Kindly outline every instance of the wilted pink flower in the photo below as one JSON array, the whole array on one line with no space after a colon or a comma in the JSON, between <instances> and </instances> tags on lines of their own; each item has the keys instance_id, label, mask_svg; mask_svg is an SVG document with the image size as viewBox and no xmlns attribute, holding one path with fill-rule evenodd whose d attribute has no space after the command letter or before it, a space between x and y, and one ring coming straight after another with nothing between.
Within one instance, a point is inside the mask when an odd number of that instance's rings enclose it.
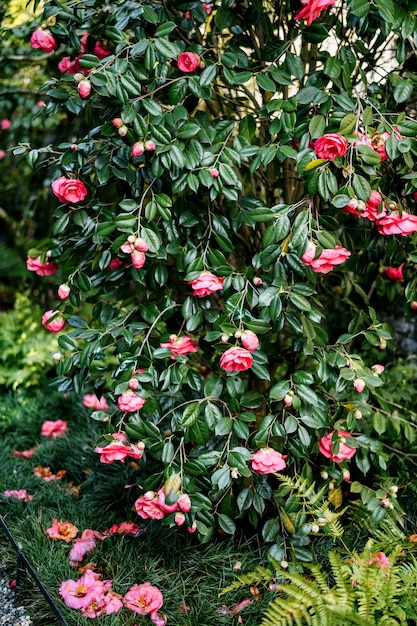
<instances>
[{"instance_id":1,"label":"wilted pink flower","mask_svg":"<svg viewBox=\"0 0 417 626\"><path fill-rule=\"evenodd\" d=\"M44 30L40 28L36 28L32 34L30 40L30 46L36 49L40 49L44 52L48 53L52 51L57 48L57 44L55 39L52 34L48 31Z\"/></svg>"},{"instance_id":2,"label":"wilted pink flower","mask_svg":"<svg viewBox=\"0 0 417 626\"><path fill-rule=\"evenodd\" d=\"M164 614L156 612L150 614L150 618L154 625L157 626L166 626L167 622L167 618L165 614Z\"/></svg>"},{"instance_id":3,"label":"wilted pink flower","mask_svg":"<svg viewBox=\"0 0 417 626\"><path fill-rule=\"evenodd\" d=\"M79 94L82 99L86 99L91 93L92 87L90 80L84 79L79 82L77 86L77 90Z\"/></svg>"},{"instance_id":4,"label":"wilted pink flower","mask_svg":"<svg viewBox=\"0 0 417 626\"><path fill-rule=\"evenodd\" d=\"M162 519L165 515L165 511L162 510L159 504L158 497L156 493L152 491L148 491L137 499L134 504L137 514L144 519L149 519L158 520Z\"/></svg>"},{"instance_id":5,"label":"wilted pink flower","mask_svg":"<svg viewBox=\"0 0 417 626\"><path fill-rule=\"evenodd\" d=\"M85 529L82 533L80 538L75 539L74 543L70 551L69 556L70 561L77 562L81 562L83 559L86 553L94 549L96 545L96 540L102 540L102 535L98 532L91 529Z\"/></svg>"},{"instance_id":6,"label":"wilted pink flower","mask_svg":"<svg viewBox=\"0 0 417 626\"><path fill-rule=\"evenodd\" d=\"M66 421L60 419L53 421L49 420L45 420L42 425L41 430L41 435L48 437L50 437L54 439L65 435L68 429L68 425Z\"/></svg>"},{"instance_id":7,"label":"wilted pink flower","mask_svg":"<svg viewBox=\"0 0 417 626\"><path fill-rule=\"evenodd\" d=\"M58 521L56 517L52 521L52 526L45 531L45 534L48 538L56 540L60 540L68 543L74 539L78 533L78 528L73 524L69 522L63 521Z\"/></svg>"},{"instance_id":8,"label":"wilted pink flower","mask_svg":"<svg viewBox=\"0 0 417 626\"><path fill-rule=\"evenodd\" d=\"M84 184L81 180L74 178L67 178L62 176L52 182L52 190L54 194L61 202L69 204L77 203L85 199L88 193Z\"/></svg>"},{"instance_id":9,"label":"wilted pink flower","mask_svg":"<svg viewBox=\"0 0 417 626\"><path fill-rule=\"evenodd\" d=\"M295 20L302 19L307 19L307 26L309 26L319 17L321 13L329 7L335 5L335 0L301 0L303 7L295 16Z\"/></svg>"},{"instance_id":10,"label":"wilted pink flower","mask_svg":"<svg viewBox=\"0 0 417 626\"><path fill-rule=\"evenodd\" d=\"M133 266L137 269L141 269L144 265L146 261L146 257L143 251L135 250L131 253L131 259Z\"/></svg>"},{"instance_id":11,"label":"wilted pink flower","mask_svg":"<svg viewBox=\"0 0 417 626\"><path fill-rule=\"evenodd\" d=\"M9 497L26 502L31 501L34 497L34 495L29 495L25 489L22 489L18 490L5 490L3 493L4 496L8 498Z\"/></svg>"},{"instance_id":12,"label":"wilted pink flower","mask_svg":"<svg viewBox=\"0 0 417 626\"><path fill-rule=\"evenodd\" d=\"M45 329L46 329L53 333L57 333L61 331L65 326L66 322L62 315L59 311L49 310L43 314L41 322Z\"/></svg>"},{"instance_id":13,"label":"wilted pink flower","mask_svg":"<svg viewBox=\"0 0 417 626\"><path fill-rule=\"evenodd\" d=\"M13 456L27 458L31 458L33 455L36 449L37 448L33 448L23 451L13 450Z\"/></svg>"},{"instance_id":14,"label":"wilted pink flower","mask_svg":"<svg viewBox=\"0 0 417 626\"><path fill-rule=\"evenodd\" d=\"M3 130L8 130L11 126L11 122L9 119L5 118L0 121L0 128Z\"/></svg>"},{"instance_id":15,"label":"wilted pink flower","mask_svg":"<svg viewBox=\"0 0 417 626\"><path fill-rule=\"evenodd\" d=\"M286 465L285 459L288 457L280 453L269 447L259 448L257 452L251 455L252 470L260 474L265 474L274 473L285 469Z\"/></svg>"},{"instance_id":16,"label":"wilted pink flower","mask_svg":"<svg viewBox=\"0 0 417 626\"><path fill-rule=\"evenodd\" d=\"M109 264L108 267L110 270L118 269L123 266L123 262L118 258L116 257L112 259Z\"/></svg>"},{"instance_id":17,"label":"wilted pink flower","mask_svg":"<svg viewBox=\"0 0 417 626\"><path fill-rule=\"evenodd\" d=\"M259 340L257 336L254 332L249 330L244 330L240 338L241 342L245 349L249 350L251 352L255 350L259 347Z\"/></svg>"},{"instance_id":18,"label":"wilted pink flower","mask_svg":"<svg viewBox=\"0 0 417 626\"><path fill-rule=\"evenodd\" d=\"M57 264L48 261L42 262L40 256L35 258L28 256L27 258L26 265L27 269L34 272L40 276L46 276L55 274L59 267Z\"/></svg>"},{"instance_id":19,"label":"wilted pink flower","mask_svg":"<svg viewBox=\"0 0 417 626\"><path fill-rule=\"evenodd\" d=\"M236 347L231 347L223 353L220 359L220 365L224 370L229 371L243 371L248 369L252 367L253 362L253 358L250 352L244 348Z\"/></svg>"},{"instance_id":20,"label":"wilted pink flower","mask_svg":"<svg viewBox=\"0 0 417 626\"><path fill-rule=\"evenodd\" d=\"M131 610L141 615L148 615L154 613L163 606L163 597L161 591L156 587L147 582L133 585L129 591L125 595L123 599L125 606Z\"/></svg>"},{"instance_id":21,"label":"wilted pink flower","mask_svg":"<svg viewBox=\"0 0 417 626\"><path fill-rule=\"evenodd\" d=\"M98 398L96 394L85 394L82 402L85 407L90 408L96 410L101 410L105 411L109 408L108 404L104 396Z\"/></svg>"},{"instance_id":22,"label":"wilted pink flower","mask_svg":"<svg viewBox=\"0 0 417 626\"><path fill-rule=\"evenodd\" d=\"M316 140L314 144L314 149L318 158L323 159L332 160L336 157L341 157L345 155L348 147L348 143L344 136L337 133L330 133L324 135Z\"/></svg>"},{"instance_id":23,"label":"wilted pink flower","mask_svg":"<svg viewBox=\"0 0 417 626\"><path fill-rule=\"evenodd\" d=\"M62 478L67 474L67 470L64 469L60 470L55 474L51 471L50 467L38 465L33 468L33 472L35 476L47 482L51 482L56 480L60 480Z\"/></svg>"},{"instance_id":24,"label":"wilted pink flower","mask_svg":"<svg viewBox=\"0 0 417 626\"><path fill-rule=\"evenodd\" d=\"M343 439L352 437L351 433L339 430L337 432L339 443L339 448L337 453L333 453L333 431L325 435L320 439L318 441L319 451L326 457L337 463L339 463L354 456L356 452L356 448L350 447L343 442Z\"/></svg>"},{"instance_id":25,"label":"wilted pink flower","mask_svg":"<svg viewBox=\"0 0 417 626\"><path fill-rule=\"evenodd\" d=\"M139 442L137 445L125 443L126 438L120 441L121 437L116 436L123 433L117 433L113 435L114 440L104 447L96 447L94 451L100 455L100 461L106 464L110 464L117 460L124 461L128 456L137 460L143 457L145 446L144 442Z\"/></svg>"},{"instance_id":26,"label":"wilted pink flower","mask_svg":"<svg viewBox=\"0 0 417 626\"><path fill-rule=\"evenodd\" d=\"M133 157L138 157L142 155L144 153L145 149L143 142L136 142L132 147L131 153Z\"/></svg>"},{"instance_id":27,"label":"wilted pink flower","mask_svg":"<svg viewBox=\"0 0 417 626\"><path fill-rule=\"evenodd\" d=\"M203 271L198 278L188 283L192 287L194 294L199 297L204 297L213 293L223 288L224 277L219 277L207 271Z\"/></svg>"},{"instance_id":28,"label":"wilted pink flower","mask_svg":"<svg viewBox=\"0 0 417 626\"><path fill-rule=\"evenodd\" d=\"M68 606L75 609L81 609L87 607L94 601L100 599L105 590L103 582L99 579L99 575L88 569L85 574L78 581L70 580L64 581L59 588L59 593L67 605Z\"/></svg>"},{"instance_id":29,"label":"wilted pink flower","mask_svg":"<svg viewBox=\"0 0 417 626\"><path fill-rule=\"evenodd\" d=\"M118 534L123 535L132 535L137 537L144 533L144 529L140 528L137 524L131 521L126 521L119 524L115 524L110 527L109 532L110 535Z\"/></svg>"},{"instance_id":30,"label":"wilted pink flower","mask_svg":"<svg viewBox=\"0 0 417 626\"><path fill-rule=\"evenodd\" d=\"M382 133L376 133L372 136L371 141L371 146L380 156L382 161L385 161L388 157L385 146L387 140L392 134L388 132L384 132ZM402 137L398 130L394 125L393 129L398 140L401 141Z\"/></svg>"},{"instance_id":31,"label":"wilted pink flower","mask_svg":"<svg viewBox=\"0 0 417 626\"><path fill-rule=\"evenodd\" d=\"M185 73L192 73L198 68L200 63L200 59L199 55L193 52L184 52L179 55L177 59L177 63L179 70Z\"/></svg>"},{"instance_id":32,"label":"wilted pink flower","mask_svg":"<svg viewBox=\"0 0 417 626\"><path fill-rule=\"evenodd\" d=\"M386 236L391 235L400 234L404 236L417 232L417 216L408 213L403 210L401 214L396 210L388 214L381 213L376 219L376 225L379 233Z\"/></svg>"},{"instance_id":33,"label":"wilted pink flower","mask_svg":"<svg viewBox=\"0 0 417 626\"><path fill-rule=\"evenodd\" d=\"M398 267L386 267L384 271L387 277L392 280L401 280L405 277L403 275L403 271L404 263L403 263Z\"/></svg>"},{"instance_id":34,"label":"wilted pink flower","mask_svg":"<svg viewBox=\"0 0 417 626\"><path fill-rule=\"evenodd\" d=\"M76 65L75 61L72 61L69 56L64 56L58 63L58 68L61 73L68 74L72 74L76 72Z\"/></svg>"},{"instance_id":35,"label":"wilted pink flower","mask_svg":"<svg viewBox=\"0 0 417 626\"><path fill-rule=\"evenodd\" d=\"M169 342L165 342L160 343L161 348L168 348L171 352L170 358L175 360L175 356L180 355L186 355L198 351L197 340L192 338L191 336L185 335L179 338L177 335L170 335Z\"/></svg>"},{"instance_id":36,"label":"wilted pink flower","mask_svg":"<svg viewBox=\"0 0 417 626\"><path fill-rule=\"evenodd\" d=\"M129 389L121 395L118 399L118 406L121 411L126 412L134 412L141 409L145 405L146 399L139 396L133 390Z\"/></svg>"},{"instance_id":37,"label":"wilted pink flower","mask_svg":"<svg viewBox=\"0 0 417 626\"><path fill-rule=\"evenodd\" d=\"M389 559L384 552L376 552L373 557L369 560L369 564L373 564L374 563L382 569L387 567L391 564Z\"/></svg>"}]
</instances>

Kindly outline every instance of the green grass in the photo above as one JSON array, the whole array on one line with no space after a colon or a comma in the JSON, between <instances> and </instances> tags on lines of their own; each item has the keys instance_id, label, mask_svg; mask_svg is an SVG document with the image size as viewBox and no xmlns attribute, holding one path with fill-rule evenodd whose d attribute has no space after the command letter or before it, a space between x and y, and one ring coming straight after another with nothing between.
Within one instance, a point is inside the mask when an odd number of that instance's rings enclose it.
<instances>
[{"instance_id":1,"label":"green grass","mask_svg":"<svg viewBox=\"0 0 417 626\"><path fill-rule=\"evenodd\" d=\"M0 510L14 536L70 625L83 626L93 623L79 612L65 606L57 593L62 580L79 578L77 570L69 565L68 555L71 545L48 539L43 533L54 517L74 523L81 530L91 528L102 531L116 523L130 519L147 529L139 538L116 536L110 537L99 543L94 551L86 555L83 562L93 561L105 579L113 579L113 591L123 594L135 583L148 581L160 588L164 596L163 612L167 615L169 624L177 626L210 626L236 623L236 618L219 614L216 610L225 603L229 606L251 595L248 589L218 599L219 592L234 580L234 563L242 562L242 572L265 562L265 553L256 540L232 540L219 537L209 544L202 546L182 529L169 529L157 521L144 523L131 508L137 493L136 488L126 489L125 485L140 482L140 474L135 466L118 463L111 465L102 465L93 450L94 444L104 429L103 425L90 419L79 398L63 396L48 390L33 392L5 392L0 398L0 435L2 439L2 462L0 466ZM27 608L35 626L51 626L56 623L52 613L30 579L24 579L19 599ZM149 618L137 616L125 608L118 615L101 617L94 621L98 626L122 624L128 626L151 624ZM67 419L70 430L65 437L50 441L40 435L41 424L46 419ZM252 603L241 612L245 626L254 626L260 623L261 615L272 595L267 590L261 602ZM39 464L51 467L53 473L64 468L68 472L63 480L47 483L33 476L33 467ZM12 577L15 564L15 554L0 530L0 547L3 561ZM36 497L27 503L5 498L1 495L5 489L24 489ZM13 449L24 450L38 444L42 445L30 460L12 456ZM66 491L70 482L81 487L78 497ZM181 613L181 607L184 603L190 606L190 612Z\"/></svg>"}]
</instances>

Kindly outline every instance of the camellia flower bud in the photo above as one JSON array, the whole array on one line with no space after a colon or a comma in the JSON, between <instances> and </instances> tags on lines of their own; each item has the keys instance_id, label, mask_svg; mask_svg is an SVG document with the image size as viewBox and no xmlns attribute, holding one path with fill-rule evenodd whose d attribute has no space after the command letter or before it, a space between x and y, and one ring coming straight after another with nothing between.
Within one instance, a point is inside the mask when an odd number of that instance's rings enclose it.
<instances>
[{"instance_id":1,"label":"camellia flower bud","mask_svg":"<svg viewBox=\"0 0 417 626\"><path fill-rule=\"evenodd\" d=\"M221 335L220 341L224 343L227 343L229 339L230 335L226 333L225 333Z\"/></svg>"},{"instance_id":2,"label":"camellia flower bud","mask_svg":"<svg viewBox=\"0 0 417 626\"><path fill-rule=\"evenodd\" d=\"M317 524L313 524L311 528L311 532L315 534L317 534L318 533L320 529L318 525Z\"/></svg>"},{"instance_id":3,"label":"camellia flower bud","mask_svg":"<svg viewBox=\"0 0 417 626\"><path fill-rule=\"evenodd\" d=\"M209 171L212 177L215 178L219 177L219 170L216 168L211 168Z\"/></svg>"},{"instance_id":4,"label":"camellia flower bud","mask_svg":"<svg viewBox=\"0 0 417 626\"><path fill-rule=\"evenodd\" d=\"M328 480L329 476L328 472L324 470L321 473L321 478L322 476L323 480Z\"/></svg>"},{"instance_id":5,"label":"camellia flower bud","mask_svg":"<svg viewBox=\"0 0 417 626\"><path fill-rule=\"evenodd\" d=\"M374 374L378 375L384 372L385 368L382 364L374 364L371 369L374 373Z\"/></svg>"},{"instance_id":6,"label":"camellia flower bud","mask_svg":"<svg viewBox=\"0 0 417 626\"><path fill-rule=\"evenodd\" d=\"M254 277L253 282L254 285L257 286L261 286L263 283L262 279L259 277Z\"/></svg>"},{"instance_id":7,"label":"camellia flower bud","mask_svg":"<svg viewBox=\"0 0 417 626\"><path fill-rule=\"evenodd\" d=\"M379 346L380 350L385 350L387 346L387 343L385 338L381 337L379 342Z\"/></svg>"},{"instance_id":8,"label":"camellia flower bud","mask_svg":"<svg viewBox=\"0 0 417 626\"><path fill-rule=\"evenodd\" d=\"M343 468L342 473L343 480L347 482L350 481L350 474L349 470Z\"/></svg>"},{"instance_id":9,"label":"camellia flower bud","mask_svg":"<svg viewBox=\"0 0 417 626\"><path fill-rule=\"evenodd\" d=\"M144 146L145 150L150 151L155 151L156 149L156 145L153 141L149 140L145 142Z\"/></svg>"},{"instance_id":10,"label":"camellia flower bud","mask_svg":"<svg viewBox=\"0 0 417 626\"><path fill-rule=\"evenodd\" d=\"M137 390L139 387L139 383L137 379L136 378L132 378L129 382L128 385L130 389Z\"/></svg>"},{"instance_id":11,"label":"camellia flower bud","mask_svg":"<svg viewBox=\"0 0 417 626\"><path fill-rule=\"evenodd\" d=\"M81 98L85 99L86 98L90 95L92 88L90 81L86 79L79 81L77 88L79 94Z\"/></svg>"},{"instance_id":12,"label":"camellia flower bud","mask_svg":"<svg viewBox=\"0 0 417 626\"><path fill-rule=\"evenodd\" d=\"M288 561L282 560L280 564L281 568L283 569L287 569L289 565Z\"/></svg>"},{"instance_id":13,"label":"camellia flower bud","mask_svg":"<svg viewBox=\"0 0 417 626\"><path fill-rule=\"evenodd\" d=\"M359 378L354 381L354 388L356 392L361 393L362 393L366 385L364 380L361 378Z\"/></svg>"},{"instance_id":14,"label":"camellia flower bud","mask_svg":"<svg viewBox=\"0 0 417 626\"><path fill-rule=\"evenodd\" d=\"M69 286L66 284L61 284L58 289L58 297L62 300L63 300L67 299L69 295L71 290Z\"/></svg>"},{"instance_id":15,"label":"camellia flower bud","mask_svg":"<svg viewBox=\"0 0 417 626\"><path fill-rule=\"evenodd\" d=\"M127 126L124 124L118 128L118 132L119 136L123 137L127 135L128 130Z\"/></svg>"},{"instance_id":16,"label":"camellia flower bud","mask_svg":"<svg viewBox=\"0 0 417 626\"><path fill-rule=\"evenodd\" d=\"M284 406L288 407L292 406L293 402L293 397L288 394L286 394L283 399Z\"/></svg>"},{"instance_id":17,"label":"camellia flower bud","mask_svg":"<svg viewBox=\"0 0 417 626\"><path fill-rule=\"evenodd\" d=\"M121 118L120 117L118 118L114 118L112 121L112 125L116 128L120 128L123 124L123 122Z\"/></svg>"},{"instance_id":18,"label":"camellia flower bud","mask_svg":"<svg viewBox=\"0 0 417 626\"><path fill-rule=\"evenodd\" d=\"M397 494L398 490L398 486L396 485L394 485L390 487L389 490L392 494Z\"/></svg>"},{"instance_id":19,"label":"camellia flower bud","mask_svg":"<svg viewBox=\"0 0 417 626\"><path fill-rule=\"evenodd\" d=\"M362 412L359 410L355 410L353 414L355 418L360 420L361 419L363 418Z\"/></svg>"},{"instance_id":20,"label":"camellia flower bud","mask_svg":"<svg viewBox=\"0 0 417 626\"><path fill-rule=\"evenodd\" d=\"M78 72L73 75L73 77L74 81L78 83L81 81L85 78L83 73L79 72Z\"/></svg>"},{"instance_id":21,"label":"camellia flower bud","mask_svg":"<svg viewBox=\"0 0 417 626\"><path fill-rule=\"evenodd\" d=\"M136 142L132 147L131 153L133 157L138 157L144 154L145 148L144 144L141 142Z\"/></svg>"},{"instance_id":22,"label":"camellia flower bud","mask_svg":"<svg viewBox=\"0 0 417 626\"><path fill-rule=\"evenodd\" d=\"M412 301L410 305L413 310L417 310L417 301Z\"/></svg>"}]
</instances>

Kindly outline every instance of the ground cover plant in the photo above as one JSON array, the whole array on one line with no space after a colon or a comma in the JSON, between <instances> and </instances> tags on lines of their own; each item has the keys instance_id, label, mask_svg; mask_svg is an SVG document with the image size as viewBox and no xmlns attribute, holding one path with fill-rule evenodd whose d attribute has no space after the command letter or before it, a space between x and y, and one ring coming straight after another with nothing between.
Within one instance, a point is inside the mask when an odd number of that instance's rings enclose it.
<instances>
[{"instance_id":1,"label":"ground cover plant","mask_svg":"<svg viewBox=\"0 0 417 626\"><path fill-rule=\"evenodd\" d=\"M91 417L102 430L95 447L96 461L120 477L133 463L135 492L126 496L139 518L207 544L217 535L257 535L267 546L269 559L294 574L316 559L319 542L343 541L353 518L367 530L402 514L397 490L415 488L405 477L414 463L416 417L411 400L414 365L397 359L394 326L401 314L412 320L417 306L415 263L417 186L414 55L417 7L414 2L308 0L295 7L294 1L119 2L36 0L39 16L19 29L19 42L26 31L26 55L40 63L47 80L39 88L43 104L36 119L66 121L50 142L22 141L12 151L17 159L34 168L43 200L38 227L42 232L44 210L54 211L39 239L26 240L26 266L41 293L43 327L57 337L55 388L61 393L90 394ZM106 485L89 485L105 502ZM106 591L90 572L91 585Z\"/></svg>"}]
</instances>

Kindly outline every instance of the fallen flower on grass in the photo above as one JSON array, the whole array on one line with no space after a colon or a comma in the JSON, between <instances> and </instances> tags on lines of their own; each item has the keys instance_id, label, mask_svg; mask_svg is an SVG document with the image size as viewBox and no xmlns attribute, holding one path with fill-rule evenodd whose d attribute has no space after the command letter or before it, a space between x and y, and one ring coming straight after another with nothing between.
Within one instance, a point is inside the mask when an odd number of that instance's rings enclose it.
<instances>
[{"instance_id":1,"label":"fallen flower on grass","mask_svg":"<svg viewBox=\"0 0 417 626\"><path fill-rule=\"evenodd\" d=\"M161 591L156 587L147 582L133 585L125 595L123 600L126 607L135 612L141 615L148 615L156 613L162 606L163 602L163 597Z\"/></svg>"},{"instance_id":2,"label":"fallen flower on grass","mask_svg":"<svg viewBox=\"0 0 417 626\"><path fill-rule=\"evenodd\" d=\"M41 429L41 435L53 438L54 439L65 435L68 429L68 425L66 421L62 420L57 420L53 421L47 420L43 422Z\"/></svg>"},{"instance_id":3,"label":"fallen flower on grass","mask_svg":"<svg viewBox=\"0 0 417 626\"><path fill-rule=\"evenodd\" d=\"M110 536L115 534L126 535L130 534L137 537L144 533L146 529L141 528L135 523L130 521L126 521L119 524L113 524L110 528L108 532Z\"/></svg>"},{"instance_id":4,"label":"fallen flower on grass","mask_svg":"<svg viewBox=\"0 0 417 626\"><path fill-rule=\"evenodd\" d=\"M12 455L13 453L13 456L25 458L31 458L36 450L37 448L38 447L33 447L33 448L26 450L23 451L13 450Z\"/></svg>"},{"instance_id":5,"label":"fallen flower on grass","mask_svg":"<svg viewBox=\"0 0 417 626\"><path fill-rule=\"evenodd\" d=\"M252 603L252 599L246 599L234 605L229 609L226 605L222 605L222 606L217 608L216 611L219 614L224 615L233 616L241 612L244 608Z\"/></svg>"},{"instance_id":6,"label":"fallen flower on grass","mask_svg":"<svg viewBox=\"0 0 417 626\"><path fill-rule=\"evenodd\" d=\"M46 482L50 482L62 479L68 471L64 469L60 470L55 474L51 471L50 467L38 465L34 467L33 471L36 476Z\"/></svg>"},{"instance_id":7,"label":"fallen flower on grass","mask_svg":"<svg viewBox=\"0 0 417 626\"><path fill-rule=\"evenodd\" d=\"M86 553L94 549L96 545L96 540L102 540L103 536L97 531L90 529L85 529L82 533L80 538L75 539L73 546L69 554L70 564L77 566L83 559Z\"/></svg>"},{"instance_id":8,"label":"fallen flower on grass","mask_svg":"<svg viewBox=\"0 0 417 626\"><path fill-rule=\"evenodd\" d=\"M103 582L99 578L101 576L88 569L85 574L77 582L71 579L63 582L59 589L59 593L67 606L77 609L81 609L90 605L101 597L105 590Z\"/></svg>"},{"instance_id":9,"label":"fallen flower on grass","mask_svg":"<svg viewBox=\"0 0 417 626\"><path fill-rule=\"evenodd\" d=\"M78 529L75 525L70 522L64 521L58 521L56 517L52 521L52 526L45 530L45 535L49 538L55 540L60 540L68 543L75 538L78 533Z\"/></svg>"},{"instance_id":10,"label":"fallen flower on grass","mask_svg":"<svg viewBox=\"0 0 417 626\"><path fill-rule=\"evenodd\" d=\"M33 499L35 495L29 495L25 489L22 489L18 490L5 490L2 494L6 497L10 497L14 499L20 500L24 502L28 502L28 501Z\"/></svg>"}]
</instances>

